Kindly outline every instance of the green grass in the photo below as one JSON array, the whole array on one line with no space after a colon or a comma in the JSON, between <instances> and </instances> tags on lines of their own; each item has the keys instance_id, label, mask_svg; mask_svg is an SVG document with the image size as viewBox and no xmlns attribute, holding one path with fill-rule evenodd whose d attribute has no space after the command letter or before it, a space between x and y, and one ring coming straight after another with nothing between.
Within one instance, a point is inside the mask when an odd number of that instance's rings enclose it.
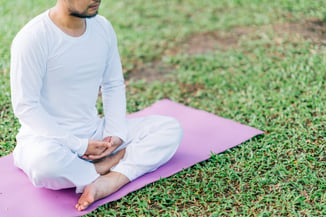
<instances>
[{"instance_id":1,"label":"green grass","mask_svg":"<svg viewBox=\"0 0 326 217\"><path fill-rule=\"evenodd\" d=\"M209 160L196 165L173 176L150 185L119 200L103 206L86 216L296 216L326 216L326 140L326 109L326 47L314 44L310 39L298 39L290 35L282 34L273 31L269 24L281 24L315 18L325 21L326 7L323 0L274 0L212 0L202 1L194 0L154 1L134 0L118 1L108 0L103 2L101 13L110 19L117 32L125 72L132 75L132 69L137 65L159 60L175 68L165 82L154 82L136 81L127 83L128 112L133 112L141 109L162 98L167 98L264 130L266 133L222 154L213 154ZM48 8L54 3L37 0L24 1L20 0L8 1L0 1L0 11L2 15L0 22L0 56L0 157L9 154L15 146L15 138L19 125L11 110L9 85L10 43L17 31L32 17ZM194 55L183 53L172 55L164 54L165 50L173 48L192 34L217 30L229 32L236 27L257 29L240 38L238 46L226 49L219 47L209 53Z\"/></svg>"}]
</instances>

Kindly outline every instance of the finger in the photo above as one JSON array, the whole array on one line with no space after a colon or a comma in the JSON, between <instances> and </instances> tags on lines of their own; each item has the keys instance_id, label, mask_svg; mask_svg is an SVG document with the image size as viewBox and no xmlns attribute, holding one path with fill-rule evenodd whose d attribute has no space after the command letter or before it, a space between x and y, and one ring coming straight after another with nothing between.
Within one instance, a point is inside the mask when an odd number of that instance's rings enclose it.
<instances>
[{"instance_id":1,"label":"finger","mask_svg":"<svg viewBox=\"0 0 326 217\"><path fill-rule=\"evenodd\" d=\"M93 148L96 149L93 151L97 150L95 151L102 150L106 149L112 146L110 142L99 141L95 144L97 145Z\"/></svg>"},{"instance_id":2,"label":"finger","mask_svg":"<svg viewBox=\"0 0 326 217\"><path fill-rule=\"evenodd\" d=\"M119 144L120 143L116 140L112 139L110 143L111 148L113 146L118 146Z\"/></svg>"},{"instance_id":3,"label":"finger","mask_svg":"<svg viewBox=\"0 0 326 217\"><path fill-rule=\"evenodd\" d=\"M107 136L109 137L106 137L102 140L106 142L111 142L112 138L111 136Z\"/></svg>"},{"instance_id":4,"label":"finger","mask_svg":"<svg viewBox=\"0 0 326 217\"><path fill-rule=\"evenodd\" d=\"M105 157L111 154L112 152L107 150L106 151L101 153L102 154L94 155L90 155L87 157L91 160L97 160Z\"/></svg>"},{"instance_id":5,"label":"finger","mask_svg":"<svg viewBox=\"0 0 326 217\"><path fill-rule=\"evenodd\" d=\"M122 142L120 138L118 137L112 137L112 139L111 140L114 145L119 146Z\"/></svg>"},{"instance_id":6,"label":"finger","mask_svg":"<svg viewBox=\"0 0 326 217\"><path fill-rule=\"evenodd\" d=\"M111 146L111 142L103 141L101 141L101 147L106 148L112 147Z\"/></svg>"},{"instance_id":7,"label":"finger","mask_svg":"<svg viewBox=\"0 0 326 217\"><path fill-rule=\"evenodd\" d=\"M97 150L100 149L104 150L104 149L109 147L112 145L108 142L101 141L95 140L89 140L88 150L88 154L97 154Z\"/></svg>"},{"instance_id":8,"label":"finger","mask_svg":"<svg viewBox=\"0 0 326 217\"><path fill-rule=\"evenodd\" d=\"M104 157L101 156L99 155L89 155L87 159L88 160L98 160Z\"/></svg>"},{"instance_id":9,"label":"finger","mask_svg":"<svg viewBox=\"0 0 326 217\"><path fill-rule=\"evenodd\" d=\"M106 150L99 154L93 155L95 154L88 155L88 158L91 160L95 160L100 159L109 155L117 148L115 147L109 147L111 148L107 148Z\"/></svg>"},{"instance_id":10,"label":"finger","mask_svg":"<svg viewBox=\"0 0 326 217\"><path fill-rule=\"evenodd\" d=\"M88 155L85 155L81 156L81 158L88 160L90 160Z\"/></svg>"}]
</instances>

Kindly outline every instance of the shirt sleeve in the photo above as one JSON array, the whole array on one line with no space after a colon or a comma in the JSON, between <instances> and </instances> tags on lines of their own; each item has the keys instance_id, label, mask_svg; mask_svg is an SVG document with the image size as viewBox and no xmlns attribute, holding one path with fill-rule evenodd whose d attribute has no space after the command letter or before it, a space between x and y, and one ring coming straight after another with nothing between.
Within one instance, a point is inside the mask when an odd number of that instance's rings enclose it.
<instances>
[{"instance_id":1,"label":"shirt sleeve","mask_svg":"<svg viewBox=\"0 0 326 217\"><path fill-rule=\"evenodd\" d=\"M101 86L104 113L105 117L105 122L103 134L104 137L111 136L116 136L126 142L127 136L126 111L126 104L125 87L120 57L118 49L117 40L115 33L111 25L110 25L111 47L110 45L109 56L106 69L103 75Z\"/></svg>"},{"instance_id":2,"label":"shirt sleeve","mask_svg":"<svg viewBox=\"0 0 326 217\"><path fill-rule=\"evenodd\" d=\"M13 110L16 116L24 127L27 127L33 134L55 140L59 143L67 146L74 152L81 156L85 153L88 145L88 139L81 139L73 135L65 130L57 123L55 118L48 113L41 104L41 94L43 82L43 77L46 71L47 57L47 52L46 43L42 43L42 40L32 32L24 32L26 34L18 35L13 42L11 49L11 89Z\"/></svg>"}]
</instances>

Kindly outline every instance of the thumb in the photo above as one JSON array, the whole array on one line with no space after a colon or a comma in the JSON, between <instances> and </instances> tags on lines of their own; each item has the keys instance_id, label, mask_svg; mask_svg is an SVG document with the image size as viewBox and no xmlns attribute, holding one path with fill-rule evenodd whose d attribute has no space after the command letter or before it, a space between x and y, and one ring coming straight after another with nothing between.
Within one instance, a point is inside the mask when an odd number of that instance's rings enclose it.
<instances>
[{"instance_id":1,"label":"thumb","mask_svg":"<svg viewBox=\"0 0 326 217\"><path fill-rule=\"evenodd\" d=\"M111 142L106 141L102 141L102 146L108 148L112 146Z\"/></svg>"},{"instance_id":2,"label":"thumb","mask_svg":"<svg viewBox=\"0 0 326 217\"><path fill-rule=\"evenodd\" d=\"M99 148L106 148L110 147L110 143L106 141L97 141L96 147Z\"/></svg>"},{"instance_id":3,"label":"thumb","mask_svg":"<svg viewBox=\"0 0 326 217\"><path fill-rule=\"evenodd\" d=\"M110 136L106 137L103 139L103 141L108 142L110 143L112 139L112 137Z\"/></svg>"}]
</instances>

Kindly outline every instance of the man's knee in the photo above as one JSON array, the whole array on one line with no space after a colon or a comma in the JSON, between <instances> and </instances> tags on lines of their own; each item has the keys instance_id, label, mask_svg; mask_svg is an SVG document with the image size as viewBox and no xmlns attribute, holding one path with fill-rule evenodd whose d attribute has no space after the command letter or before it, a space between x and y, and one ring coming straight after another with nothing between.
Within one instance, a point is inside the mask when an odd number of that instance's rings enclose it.
<instances>
[{"instance_id":1,"label":"man's knee","mask_svg":"<svg viewBox=\"0 0 326 217\"><path fill-rule=\"evenodd\" d=\"M175 126L175 130L177 139L180 143L183 136L183 129L181 123L177 120L173 118L172 117L171 123L172 121L173 126Z\"/></svg>"},{"instance_id":2,"label":"man's knee","mask_svg":"<svg viewBox=\"0 0 326 217\"><path fill-rule=\"evenodd\" d=\"M156 118L161 119L157 121L161 123L159 128L160 134L164 137L160 138L166 141L162 143L162 147L166 150L164 155L162 151L162 154L169 158L173 156L177 150L181 142L183 135L183 131L182 126L179 121L172 117L164 116L159 116Z\"/></svg>"},{"instance_id":3,"label":"man's knee","mask_svg":"<svg viewBox=\"0 0 326 217\"><path fill-rule=\"evenodd\" d=\"M62 173L63 169L59 162L54 162L46 161L48 162L43 162L33 163L31 166L29 175L32 182L36 187L44 187L53 189L53 187L51 187L51 183L56 180L62 177Z\"/></svg>"},{"instance_id":4,"label":"man's knee","mask_svg":"<svg viewBox=\"0 0 326 217\"><path fill-rule=\"evenodd\" d=\"M177 145L179 145L182 139L183 135L183 130L182 126L179 121L172 117L164 117L164 121L165 129L169 132L169 136L174 140Z\"/></svg>"},{"instance_id":5,"label":"man's knee","mask_svg":"<svg viewBox=\"0 0 326 217\"><path fill-rule=\"evenodd\" d=\"M47 152L44 150L42 150L33 156L33 159L31 159L28 170L28 174L33 184L37 187L43 187L53 189L59 189L63 188L59 184L65 175L64 172L69 163L66 157L66 153L62 149L58 148L57 149L53 148L52 152Z\"/></svg>"}]
</instances>

